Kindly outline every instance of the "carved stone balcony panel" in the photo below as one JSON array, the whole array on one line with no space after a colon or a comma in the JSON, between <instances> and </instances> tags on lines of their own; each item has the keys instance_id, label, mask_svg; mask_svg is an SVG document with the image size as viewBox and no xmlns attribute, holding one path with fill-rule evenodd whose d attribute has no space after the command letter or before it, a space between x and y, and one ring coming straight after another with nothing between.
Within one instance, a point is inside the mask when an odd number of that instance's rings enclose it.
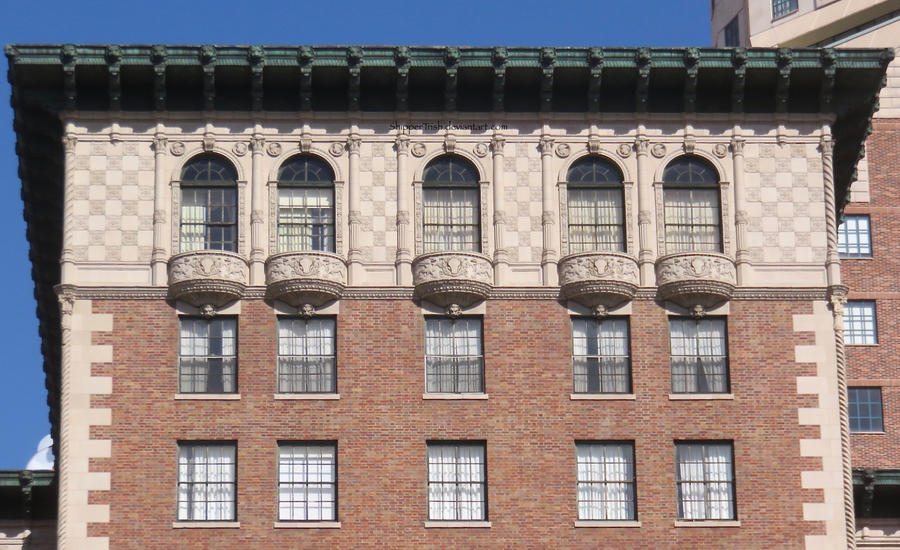
<instances>
[{"instance_id":1,"label":"carved stone balcony panel","mask_svg":"<svg viewBox=\"0 0 900 550\"><path fill-rule=\"evenodd\" d=\"M341 257L331 253L307 251L283 253L268 257L265 266L265 271L268 297L296 306L307 304L320 306L327 302L340 298L347 281L347 266Z\"/></svg>"},{"instance_id":2,"label":"carved stone balcony panel","mask_svg":"<svg viewBox=\"0 0 900 550\"><path fill-rule=\"evenodd\" d=\"M609 252L588 252L568 255L559 260L558 269L561 291L566 298L590 307L600 305L612 307L633 298L639 285L639 273L637 260L625 254Z\"/></svg>"},{"instance_id":3,"label":"carved stone balcony panel","mask_svg":"<svg viewBox=\"0 0 900 550\"><path fill-rule=\"evenodd\" d=\"M412 265L415 294L417 298L426 300L441 306L447 306L454 304L464 307L486 298L491 290L494 277L492 263L488 257L478 253L464 252L438 252L420 255L414 259Z\"/></svg>"},{"instance_id":4,"label":"carved stone balcony panel","mask_svg":"<svg viewBox=\"0 0 900 550\"><path fill-rule=\"evenodd\" d=\"M734 261L722 254L697 252L672 254L660 257L656 263L656 274L659 298L671 301L688 308L699 306L708 308L729 300L732 296L736 283L736 273Z\"/></svg>"},{"instance_id":5,"label":"carved stone balcony panel","mask_svg":"<svg viewBox=\"0 0 900 550\"><path fill-rule=\"evenodd\" d=\"M168 266L169 294L171 298L187 302L198 307L209 305L219 307L240 298L248 281L249 269L246 260L237 254L221 251L204 250L178 254L170 258Z\"/></svg>"}]
</instances>

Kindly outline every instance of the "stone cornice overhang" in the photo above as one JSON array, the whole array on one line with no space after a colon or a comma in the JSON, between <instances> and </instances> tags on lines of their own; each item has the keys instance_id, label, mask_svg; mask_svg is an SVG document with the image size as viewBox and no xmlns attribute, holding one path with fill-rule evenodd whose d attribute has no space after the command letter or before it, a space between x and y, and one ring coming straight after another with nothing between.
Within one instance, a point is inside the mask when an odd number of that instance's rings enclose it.
<instances>
[{"instance_id":1,"label":"stone cornice overhang","mask_svg":"<svg viewBox=\"0 0 900 550\"><path fill-rule=\"evenodd\" d=\"M846 197L870 124L893 50L820 50L670 48L588 48L309 46L10 45L6 46L21 180L41 336L53 438L58 442L59 410L60 323L54 286L59 283L64 177L61 115L68 112L153 112L161 114L229 112L249 116L263 112L295 112L470 113L482 113L498 120L503 113L633 113L637 120L657 114L732 114L738 123L743 115L768 114L786 117L795 113L821 114L833 121L835 172L838 197Z\"/></svg>"}]
</instances>

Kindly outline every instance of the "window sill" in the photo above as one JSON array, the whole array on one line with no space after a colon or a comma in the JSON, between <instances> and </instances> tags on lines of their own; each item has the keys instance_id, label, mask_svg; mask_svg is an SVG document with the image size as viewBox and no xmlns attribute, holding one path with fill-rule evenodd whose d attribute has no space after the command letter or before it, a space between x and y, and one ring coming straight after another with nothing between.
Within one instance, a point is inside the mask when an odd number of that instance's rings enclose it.
<instances>
[{"instance_id":1,"label":"window sill","mask_svg":"<svg viewBox=\"0 0 900 550\"><path fill-rule=\"evenodd\" d=\"M673 523L675 527L713 527L717 528L726 527L732 528L741 526L740 521L734 520L699 520L695 521L685 520L677 520Z\"/></svg>"},{"instance_id":2,"label":"window sill","mask_svg":"<svg viewBox=\"0 0 900 550\"><path fill-rule=\"evenodd\" d=\"M610 393L602 394L574 393L570 395L570 400L576 401L579 400L606 400L610 401L623 400L636 400L635 394L631 393Z\"/></svg>"},{"instance_id":3,"label":"window sill","mask_svg":"<svg viewBox=\"0 0 900 550\"><path fill-rule=\"evenodd\" d=\"M877 347L880 345L876 342L874 343L845 343L846 348L847 347Z\"/></svg>"},{"instance_id":4,"label":"window sill","mask_svg":"<svg viewBox=\"0 0 900 550\"><path fill-rule=\"evenodd\" d=\"M272 396L276 400L340 400L340 393L309 393L303 394L277 393Z\"/></svg>"},{"instance_id":5,"label":"window sill","mask_svg":"<svg viewBox=\"0 0 900 550\"><path fill-rule=\"evenodd\" d=\"M678 394L669 394L669 400L734 400L734 393L680 393Z\"/></svg>"},{"instance_id":6,"label":"window sill","mask_svg":"<svg viewBox=\"0 0 900 550\"><path fill-rule=\"evenodd\" d=\"M187 393L177 393L174 397L175 400L217 400L221 401L240 400L242 396L238 393L221 394Z\"/></svg>"},{"instance_id":7,"label":"window sill","mask_svg":"<svg viewBox=\"0 0 900 550\"><path fill-rule=\"evenodd\" d=\"M575 520L575 528L637 528L641 527L641 521L615 520Z\"/></svg>"},{"instance_id":8,"label":"window sill","mask_svg":"<svg viewBox=\"0 0 900 550\"><path fill-rule=\"evenodd\" d=\"M850 434L853 435L885 435L886 432L882 431L851 431Z\"/></svg>"},{"instance_id":9,"label":"window sill","mask_svg":"<svg viewBox=\"0 0 900 550\"><path fill-rule=\"evenodd\" d=\"M240 528L240 522L236 521L178 521L173 522L172 527L176 529L201 528Z\"/></svg>"},{"instance_id":10,"label":"window sill","mask_svg":"<svg viewBox=\"0 0 900 550\"><path fill-rule=\"evenodd\" d=\"M485 393L425 393L421 396L423 400L487 400L489 396Z\"/></svg>"},{"instance_id":11,"label":"window sill","mask_svg":"<svg viewBox=\"0 0 900 550\"><path fill-rule=\"evenodd\" d=\"M490 528L492 525L490 521L425 521L425 528Z\"/></svg>"},{"instance_id":12,"label":"window sill","mask_svg":"<svg viewBox=\"0 0 900 550\"><path fill-rule=\"evenodd\" d=\"M337 521L278 521L274 523L274 528L310 529L337 529L341 528L341 522Z\"/></svg>"}]
</instances>

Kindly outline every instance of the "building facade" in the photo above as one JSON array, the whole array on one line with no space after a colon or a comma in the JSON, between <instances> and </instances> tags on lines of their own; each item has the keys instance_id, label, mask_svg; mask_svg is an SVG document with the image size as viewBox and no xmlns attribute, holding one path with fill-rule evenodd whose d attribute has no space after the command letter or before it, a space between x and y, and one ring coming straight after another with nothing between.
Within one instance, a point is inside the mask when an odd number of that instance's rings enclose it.
<instances>
[{"instance_id":1,"label":"building facade","mask_svg":"<svg viewBox=\"0 0 900 550\"><path fill-rule=\"evenodd\" d=\"M843 286L838 219L889 58L884 51L640 49L13 46L8 48L22 174L59 468L59 548L424 547L717 547L844 548L853 543Z\"/></svg>"},{"instance_id":2,"label":"building facade","mask_svg":"<svg viewBox=\"0 0 900 550\"><path fill-rule=\"evenodd\" d=\"M900 298L896 274L896 220L898 216L895 169L900 151L900 64L895 60L888 67L885 87L879 95L880 109L875 113L870 136L866 143L865 155L858 164L858 180L852 185L839 234L843 282L849 286L847 320L851 334L847 341L852 459L856 492L857 529L861 544L900 548L900 448L897 427L900 422L900 374L893 358L897 355L900 331L896 313ZM739 27L739 42L733 45L843 48L864 47L899 47L900 4L886 1L759 1L741 2L717 1L713 18L713 43L725 45L725 26Z\"/></svg>"}]
</instances>

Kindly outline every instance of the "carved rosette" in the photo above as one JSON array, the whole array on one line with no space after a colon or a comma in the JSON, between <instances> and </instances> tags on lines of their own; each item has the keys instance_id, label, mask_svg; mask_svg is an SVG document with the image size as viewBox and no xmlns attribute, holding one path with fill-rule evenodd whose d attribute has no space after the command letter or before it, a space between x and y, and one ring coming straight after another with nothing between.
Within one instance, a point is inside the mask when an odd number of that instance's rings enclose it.
<instances>
[{"instance_id":1,"label":"carved rosette","mask_svg":"<svg viewBox=\"0 0 900 550\"><path fill-rule=\"evenodd\" d=\"M241 297L248 280L249 272L247 261L243 257L230 252L205 250L178 254L171 257L168 263L169 295L173 299L182 300L198 307L209 305L220 307Z\"/></svg>"},{"instance_id":2,"label":"carved rosette","mask_svg":"<svg viewBox=\"0 0 900 550\"><path fill-rule=\"evenodd\" d=\"M330 301L340 298L347 281L347 268L343 259L335 254L323 252L305 251L283 253L270 256L265 264L265 271L268 297L296 306L307 304L320 306Z\"/></svg>"},{"instance_id":3,"label":"carved rosette","mask_svg":"<svg viewBox=\"0 0 900 550\"><path fill-rule=\"evenodd\" d=\"M416 297L445 307L455 303L464 307L486 298L491 290L494 277L492 264L488 257L478 253L466 252L437 252L419 255L412 261L413 279Z\"/></svg>"},{"instance_id":4,"label":"carved rosette","mask_svg":"<svg viewBox=\"0 0 900 550\"><path fill-rule=\"evenodd\" d=\"M637 260L625 254L609 252L588 252L567 255L559 260L558 265L559 280L563 295L570 299L590 307L602 305L610 308L633 298L639 285L639 272Z\"/></svg>"},{"instance_id":5,"label":"carved rosette","mask_svg":"<svg viewBox=\"0 0 900 550\"><path fill-rule=\"evenodd\" d=\"M678 253L660 257L656 263L656 274L659 299L672 301L685 307L703 306L708 308L729 300L732 296L736 285L736 272L733 260L721 254L713 253Z\"/></svg>"}]
</instances>

